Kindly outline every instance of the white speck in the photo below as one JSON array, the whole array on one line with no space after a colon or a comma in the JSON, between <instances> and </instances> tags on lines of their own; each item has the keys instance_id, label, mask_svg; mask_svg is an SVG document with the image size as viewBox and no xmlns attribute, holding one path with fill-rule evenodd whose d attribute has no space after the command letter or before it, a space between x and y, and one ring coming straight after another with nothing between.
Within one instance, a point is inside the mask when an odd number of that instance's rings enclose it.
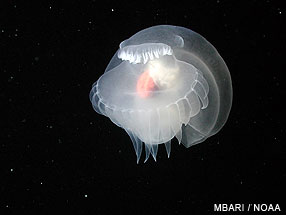
<instances>
[{"instance_id":1,"label":"white speck","mask_svg":"<svg viewBox=\"0 0 286 215\"><path fill-rule=\"evenodd\" d=\"M80 29L77 29L78 32L80 32Z\"/></svg>"},{"instance_id":2,"label":"white speck","mask_svg":"<svg viewBox=\"0 0 286 215\"><path fill-rule=\"evenodd\" d=\"M49 9L51 10L52 7L50 5Z\"/></svg>"},{"instance_id":3,"label":"white speck","mask_svg":"<svg viewBox=\"0 0 286 215\"><path fill-rule=\"evenodd\" d=\"M40 182L41 186L43 183L44 182Z\"/></svg>"},{"instance_id":4,"label":"white speck","mask_svg":"<svg viewBox=\"0 0 286 215\"><path fill-rule=\"evenodd\" d=\"M280 11L277 13L282 14L282 12Z\"/></svg>"},{"instance_id":5,"label":"white speck","mask_svg":"<svg viewBox=\"0 0 286 215\"><path fill-rule=\"evenodd\" d=\"M4 33L4 30L2 28L1 32Z\"/></svg>"},{"instance_id":6,"label":"white speck","mask_svg":"<svg viewBox=\"0 0 286 215\"><path fill-rule=\"evenodd\" d=\"M16 6L18 5L14 5L14 8L18 7Z\"/></svg>"},{"instance_id":7,"label":"white speck","mask_svg":"<svg viewBox=\"0 0 286 215\"><path fill-rule=\"evenodd\" d=\"M86 193L85 198L87 198L87 194Z\"/></svg>"},{"instance_id":8,"label":"white speck","mask_svg":"<svg viewBox=\"0 0 286 215\"><path fill-rule=\"evenodd\" d=\"M11 167L10 171L13 172L14 171Z\"/></svg>"},{"instance_id":9,"label":"white speck","mask_svg":"<svg viewBox=\"0 0 286 215\"><path fill-rule=\"evenodd\" d=\"M112 12L114 12L114 9L111 9Z\"/></svg>"},{"instance_id":10,"label":"white speck","mask_svg":"<svg viewBox=\"0 0 286 215\"><path fill-rule=\"evenodd\" d=\"M15 37L19 36L17 35L19 34L14 34Z\"/></svg>"}]
</instances>

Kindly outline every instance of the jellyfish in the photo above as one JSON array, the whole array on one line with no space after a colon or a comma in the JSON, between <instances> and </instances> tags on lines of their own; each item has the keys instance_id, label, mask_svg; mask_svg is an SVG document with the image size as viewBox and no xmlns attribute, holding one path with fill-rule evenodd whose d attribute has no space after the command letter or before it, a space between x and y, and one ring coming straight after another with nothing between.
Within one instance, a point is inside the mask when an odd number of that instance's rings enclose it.
<instances>
[{"instance_id":1,"label":"jellyfish","mask_svg":"<svg viewBox=\"0 0 286 215\"><path fill-rule=\"evenodd\" d=\"M95 111L107 117L115 124L125 130L130 137L134 147L138 163L144 146L145 150L145 163L151 154L155 161L159 144L165 144L167 156L170 157L171 141L174 137L187 148L191 146L202 142L219 131L227 120L232 105L232 85L229 71L224 61L215 48L201 35L184 27L165 25L159 25L142 30L120 43L119 49L112 58L102 76L94 83L90 92L90 100Z\"/></svg>"}]
</instances>

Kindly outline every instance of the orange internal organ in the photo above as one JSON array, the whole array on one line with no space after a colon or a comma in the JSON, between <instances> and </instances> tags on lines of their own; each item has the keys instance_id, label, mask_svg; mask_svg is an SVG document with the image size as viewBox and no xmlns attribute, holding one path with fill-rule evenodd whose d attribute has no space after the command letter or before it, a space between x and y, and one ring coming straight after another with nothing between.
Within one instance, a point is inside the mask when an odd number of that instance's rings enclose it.
<instances>
[{"instance_id":1,"label":"orange internal organ","mask_svg":"<svg viewBox=\"0 0 286 215\"><path fill-rule=\"evenodd\" d=\"M137 82L137 86L136 87L137 92L141 98L145 98L149 96L152 91L155 87L155 84L153 80L149 74L149 73L148 69L147 71L143 72L140 76Z\"/></svg>"}]
</instances>

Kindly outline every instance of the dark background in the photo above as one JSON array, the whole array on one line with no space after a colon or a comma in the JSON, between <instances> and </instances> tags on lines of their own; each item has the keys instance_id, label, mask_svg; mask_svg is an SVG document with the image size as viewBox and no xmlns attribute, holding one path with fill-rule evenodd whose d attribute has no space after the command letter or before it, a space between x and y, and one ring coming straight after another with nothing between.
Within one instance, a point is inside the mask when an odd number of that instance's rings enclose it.
<instances>
[{"instance_id":1,"label":"dark background","mask_svg":"<svg viewBox=\"0 0 286 215\"><path fill-rule=\"evenodd\" d=\"M211 0L205 1L201 0L185 3L164 1L160 2L134 1L131 5L120 1L113 3L106 1L44 1L36 3L22 3L27 1L0 1L0 33L1 107L5 108L1 115L0 164L0 210L8 213L18 211L41 214L51 210L57 211L62 209L73 214L119 214L197 214L196 212L213 214L214 203L255 203L278 204L285 213L285 182L286 178L285 159L285 88L285 12L282 1L261 0L237 1ZM173 140L171 156L168 160L163 146L159 147L157 163L151 158L144 164L142 159L136 165L136 158L131 141L125 131L115 125L107 118L96 113L89 100L89 92L93 83L102 75L109 61L118 48L119 43L140 30L157 24L166 24L182 26L194 30L202 35L215 46L229 67L233 83L233 105L228 121L220 132L203 143L187 149Z\"/></svg>"}]
</instances>

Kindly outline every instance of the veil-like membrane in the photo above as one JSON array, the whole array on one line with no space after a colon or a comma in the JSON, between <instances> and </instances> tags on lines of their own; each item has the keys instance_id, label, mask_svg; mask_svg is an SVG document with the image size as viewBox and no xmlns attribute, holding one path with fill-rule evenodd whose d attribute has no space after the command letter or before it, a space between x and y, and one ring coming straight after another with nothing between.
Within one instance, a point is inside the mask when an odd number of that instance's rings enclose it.
<instances>
[{"instance_id":1,"label":"veil-like membrane","mask_svg":"<svg viewBox=\"0 0 286 215\"><path fill-rule=\"evenodd\" d=\"M121 43L119 51L114 55L105 72L93 86L89 96L95 111L108 117L117 125L125 129L133 143L138 163L142 152L143 147L145 143L145 162L152 155L155 161L159 144L165 144L167 155L170 156L171 146L171 139L175 137L187 147L201 142L218 131L226 121L231 107L232 95L231 81L229 73L225 64L212 45L196 33L182 27L168 26L157 26L143 30L127 40Z\"/></svg>"}]
</instances>

